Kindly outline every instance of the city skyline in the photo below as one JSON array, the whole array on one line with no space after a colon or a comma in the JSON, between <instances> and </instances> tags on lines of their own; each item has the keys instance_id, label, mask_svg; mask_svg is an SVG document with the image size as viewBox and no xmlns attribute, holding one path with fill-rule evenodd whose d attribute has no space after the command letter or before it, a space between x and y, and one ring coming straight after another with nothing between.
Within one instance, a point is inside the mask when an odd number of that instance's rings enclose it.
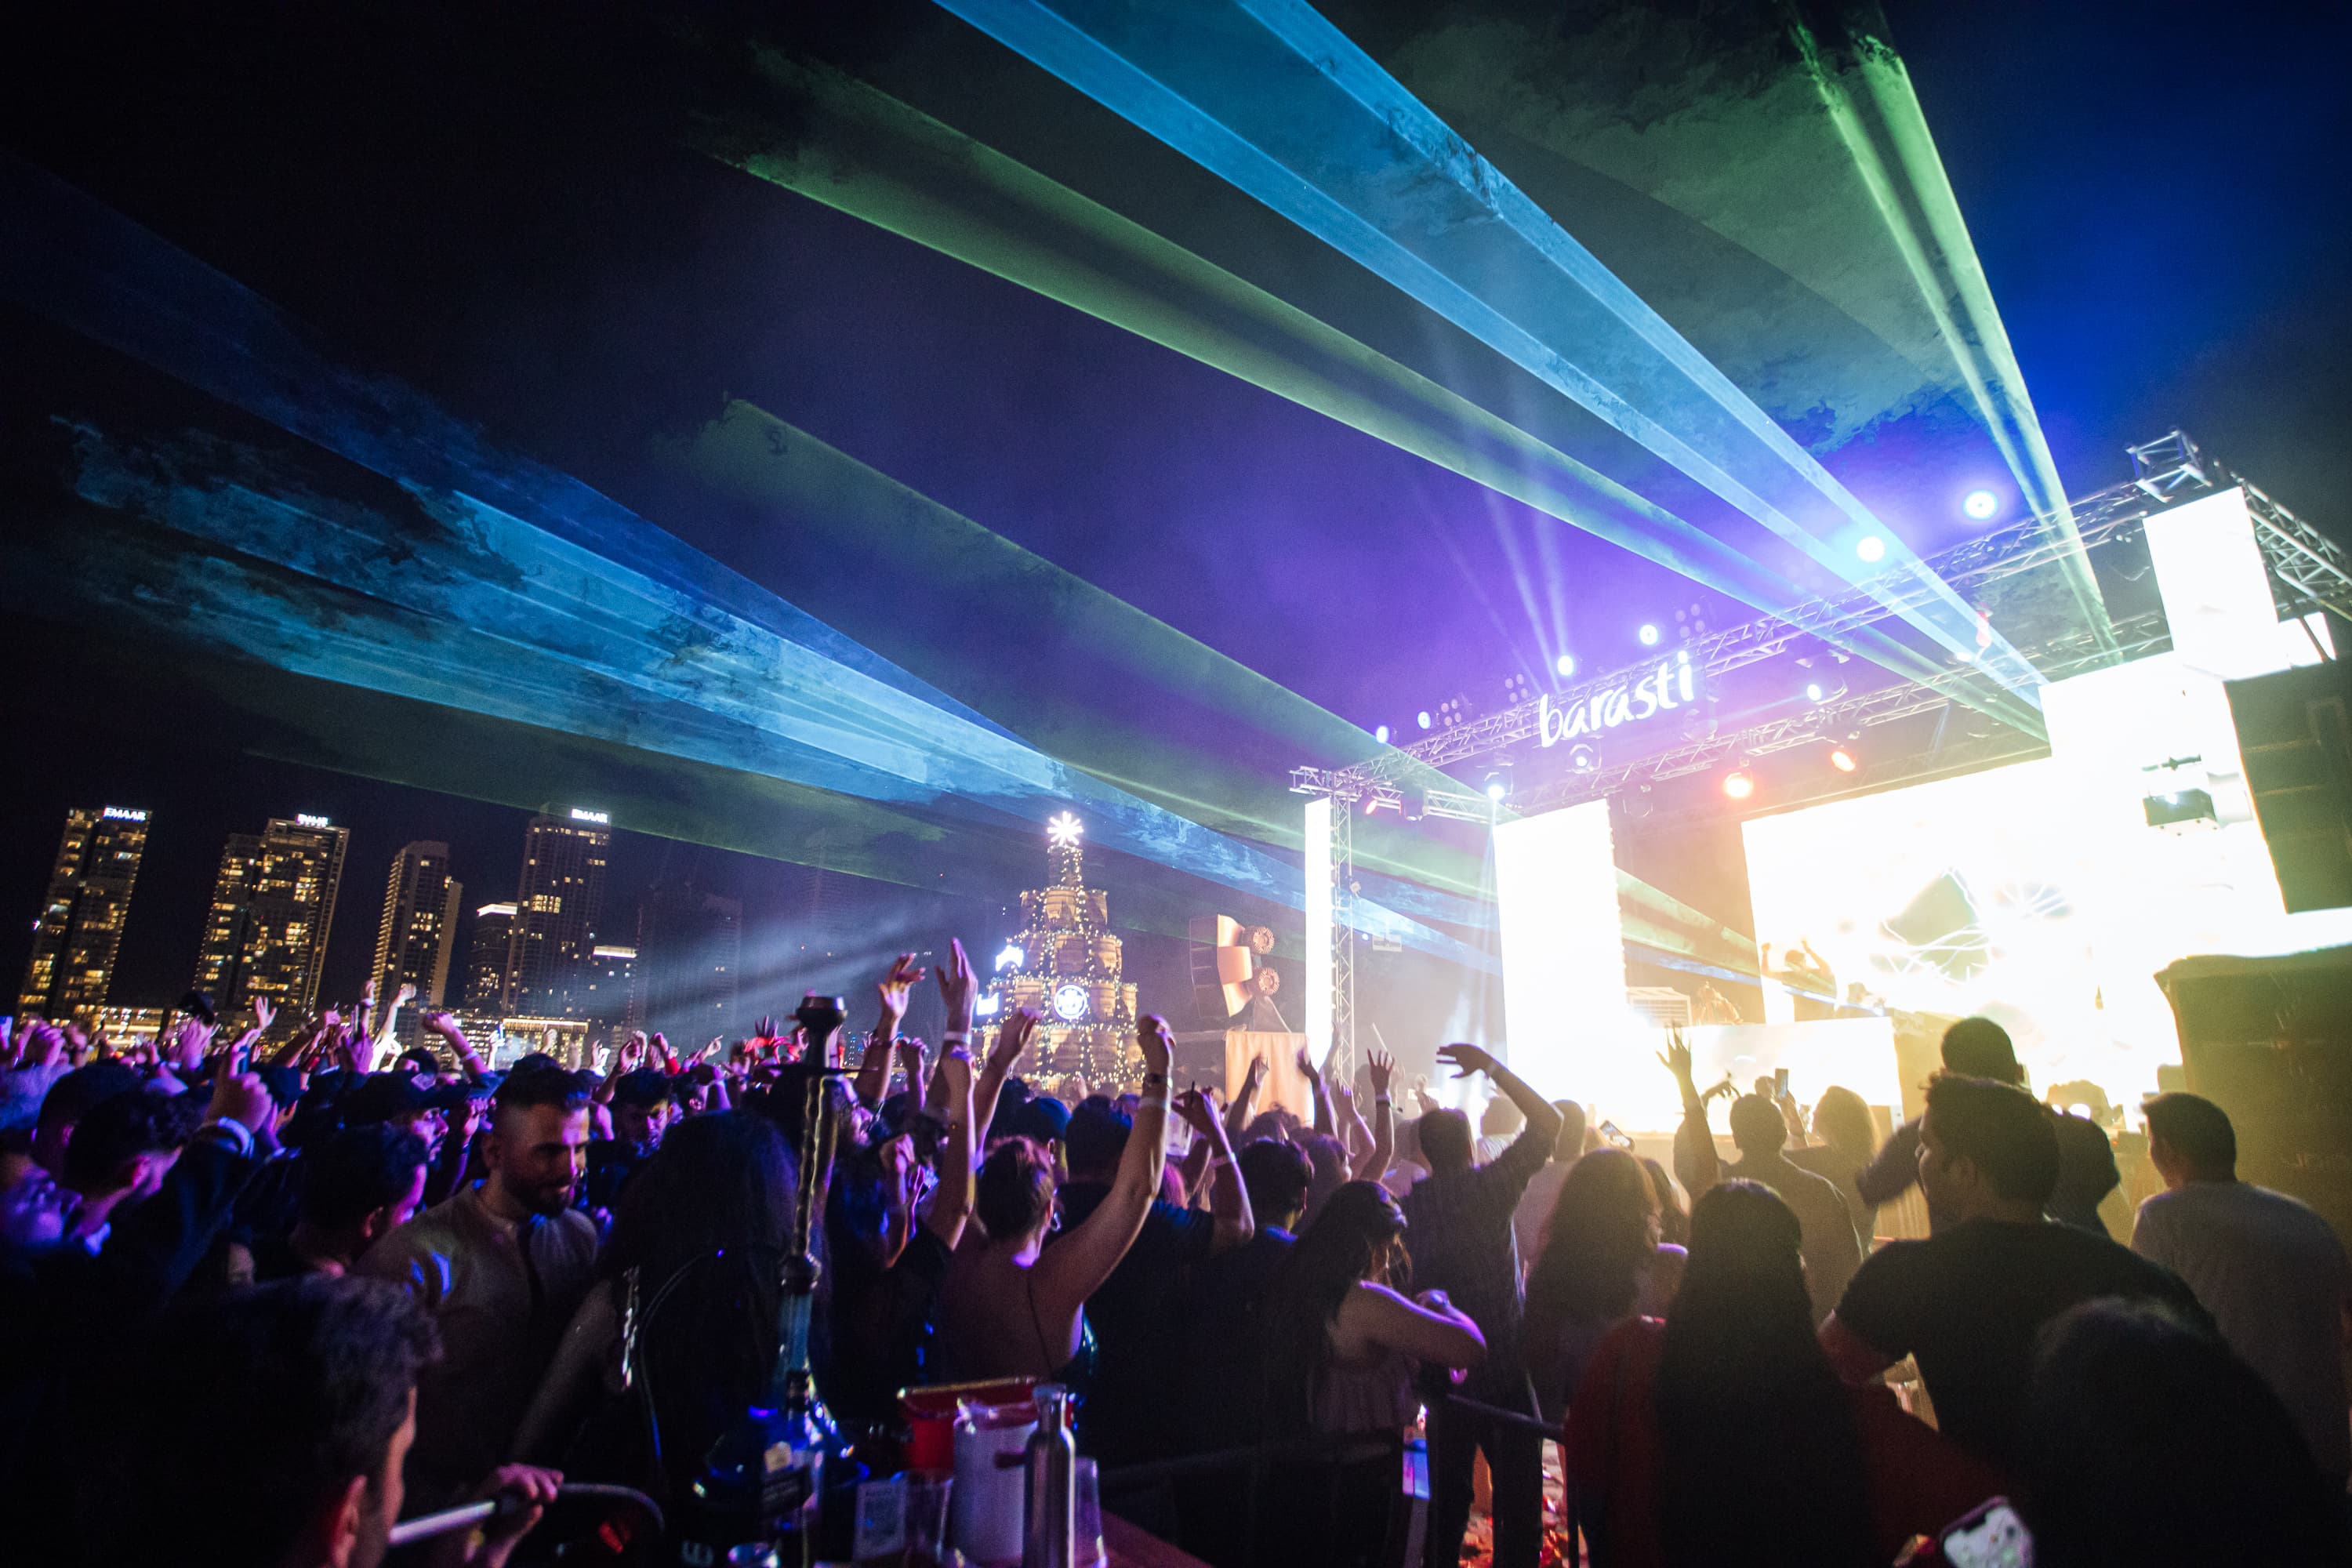
<instances>
[{"instance_id":1,"label":"city skyline","mask_svg":"<svg viewBox=\"0 0 2352 1568\"><path fill-rule=\"evenodd\" d=\"M45 900L36 919L32 951L16 1004L20 1012L79 1018L105 1006L145 844L149 812L137 808L104 805L68 809Z\"/></svg>"},{"instance_id":2,"label":"city skyline","mask_svg":"<svg viewBox=\"0 0 2352 1568\"><path fill-rule=\"evenodd\" d=\"M131 798L150 814L143 861L107 1002L110 1007L153 1009L174 1005L191 979L226 842L275 805L278 818L324 817L351 835L347 858L376 868L333 910L315 1005L350 1009L376 963L386 889L373 881L410 843L447 843L449 874L463 889L442 1005L470 1017L535 1016L524 1007L478 1008L473 991L481 910L512 903L496 895L520 885L528 829L533 816L572 809L562 801L538 812L395 784L356 779L226 752L210 752L204 767L156 777L153 787L133 795L114 775L142 772L89 756L71 773L48 781L28 821L55 824L80 803ZM870 1005L872 978L901 950L931 965L951 935L972 946L1001 940L1011 928L1013 889L909 889L823 867L683 843L632 831L617 821L611 832L603 918L588 952L594 990L581 1005L614 1028L663 1026L645 1006L646 958L629 959L635 1004L612 1006L614 948L636 948L639 901L667 883L684 881L740 907L733 1017L693 1012L673 1040L746 1034L762 1013L783 1018L809 988L843 994L859 1015ZM0 853L18 920L0 920L0 961L21 981L58 841L45 832L17 835ZM1181 941L1138 933L1144 958L1129 963L1150 997L1183 982ZM934 985L919 988L908 1026L930 1037L941 1026Z\"/></svg>"}]
</instances>

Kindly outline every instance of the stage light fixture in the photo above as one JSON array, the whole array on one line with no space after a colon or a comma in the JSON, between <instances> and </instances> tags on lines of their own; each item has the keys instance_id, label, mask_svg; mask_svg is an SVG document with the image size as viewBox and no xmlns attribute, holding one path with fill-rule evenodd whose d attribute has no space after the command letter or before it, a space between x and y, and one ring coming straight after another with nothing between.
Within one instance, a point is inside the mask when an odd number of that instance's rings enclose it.
<instances>
[{"instance_id":1,"label":"stage light fixture","mask_svg":"<svg viewBox=\"0 0 2352 1568\"><path fill-rule=\"evenodd\" d=\"M1734 770L1723 779L1721 788L1726 796L1734 800L1744 800L1752 796L1756 787L1754 776L1745 768Z\"/></svg>"},{"instance_id":2,"label":"stage light fixture","mask_svg":"<svg viewBox=\"0 0 2352 1568\"><path fill-rule=\"evenodd\" d=\"M1571 654L1563 653L1555 660L1555 667L1559 676L1569 678L1575 674L1576 661Z\"/></svg>"},{"instance_id":3,"label":"stage light fixture","mask_svg":"<svg viewBox=\"0 0 2352 1568\"><path fill-rule=\"evenodd\" d=\"M1573 771L1580 773L1590 773L1597 770L1600 760L1600 754L1595 747L1586 742L1578 742L1570 747L1568 753L1569 764Z\"/></svg>"},{"instance_id":4,"label":"stage light fixture","mask_svg":"<svg viewBox=\"0 0 2352 1568\"><path fill-rule=\"evenodd\" d=\"M1653 624L1643 624L1637 633L1639 642L1645 647L1655 646L1659 640L1660 635L1658 627Z\"/></svg>"},{"instance_id":5,"label":"stage light fixture","mask_svg":"<svg viewBox=\"0 0 2352 1568\"><path fill-rule=\"evenodd\" d=\"M1491 778L1486 782L1485 793L1490 800L1496 803L1501 802L1508 793L1507 784L1498 778Z\"/></svg>"},{"instance_id":6,"label":"stage light fixture","mask_svg":"<svg viewBox=\"0 0 2352 1568\"><path fill-rule=\"evenodd\" d=\"M1375 727L1374 737L1377 742L1385 744L1389 742L1391 735L1390 727L1383 723Z\"/></svg>"},{"instance_id":7,"label":"stage light fixture","mask_svg":"<svg viewBox=\"0 0 2352 1568\"><path fill-rule=\"evenodd\" d=\"M1824 700L1825 691L1820 681L1809 682L1805 689L1805 696L1811 701L1818 703Z\"/></svg>"},{"instance_id":8,"label":"stage light fixture","mask_svg":"<svg viewBox=\"0 0 2352 1568\"><path fill-rule=\"evenodd\" d=\"M1418 711L1416 721L1419 729L1425 731L1432 727L1432 714L1426 710Z\"/></svg>"},{"instance_id":9,"label":"stage light fixture","mask_svg":"<svg viewBox=\"0 0 2352 1568\"><path fill-rule=\"evenodd\" d=\"M1877 563L1885 556L1885 541L1874 535L1865 535L1858 541L1855 547L1858 558L1865 563Z\"/></svg>"},{"instance_id":10,"label":"stage light fixture","mask_svg":"<svg viewBox=\"0 0 2352 1568\"><path fill-rule=\"evenodd\" d=\"M1986 489L1978 489L1969 492L1962 500L1962 510L1969 518L1980 521L1991 520L1999 510L2000 501L1996 492Z\"/></svg>"},{"instance_id":11,"label":"stage light fixture","mask_svg":"<svg viewBox=\"0 0 2352 1568\"><path fill-rule=\"evenodd\" d=\"M1851 773L1858 769L1858 762L1854 754L1843 746L1835 746L1829 752L1829 760L1832 767L1841 772Z\"/></svg>"}]
</instances>

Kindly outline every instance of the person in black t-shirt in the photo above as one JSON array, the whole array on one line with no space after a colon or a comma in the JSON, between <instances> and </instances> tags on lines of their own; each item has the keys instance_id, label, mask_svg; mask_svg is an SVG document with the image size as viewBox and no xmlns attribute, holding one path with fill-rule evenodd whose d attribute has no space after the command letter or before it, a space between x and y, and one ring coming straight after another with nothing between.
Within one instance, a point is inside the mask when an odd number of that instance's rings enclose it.
<instances>
[{"instance_id":1,"label":"person in black t-shirt","mask_svg":"<svg viewBox=\"0 0 2352 1568\"><path fill-rule=\"evenodd\" d=\"M425 1142L414 1133L388 1123L373 1123L340 1131L308 1152L299 1218L287 1234L257 1236L252 1242L255 1279L264 1281L313 1273L339 1276L347 1272L376 1239L407 1222L420 1205L425 1185L428 1159Z\"/></svg>"},{"instance_id":2,"label":"person in black t-shirt","mask_svg":"<svg viewBox=\"0 0 2352 1568\"><path fill-rule=\"evenodd\" d=\"M1921 1131L1919 1169L1925 1194L1952 1218L1928 1240L1889 1243L1864 1263L1820 1332L1825 1349L1848 1382L1864 1382L1906 1354L1916 1357L1943 1432L1999 1468L2013 1470L2037 1336L2044 1325L2080 1301L2110 1297L2153 1300L2173 1307L2210 1331L2211 1322L2182 1280L2105 1237L2044 1219L2043 1207L2059 1178L2059 1141L2043 1109L2023 1091L2008 1084L1946 1073L1931 1080Z\"/></svg>"}]
</instances>

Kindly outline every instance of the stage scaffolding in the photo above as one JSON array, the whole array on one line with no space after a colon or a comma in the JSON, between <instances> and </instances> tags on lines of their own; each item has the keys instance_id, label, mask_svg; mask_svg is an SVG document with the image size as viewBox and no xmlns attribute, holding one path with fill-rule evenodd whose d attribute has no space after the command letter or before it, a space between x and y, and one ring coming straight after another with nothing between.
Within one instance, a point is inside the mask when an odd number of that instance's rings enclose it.
<instances>
[{"instance_id":1,"label":"stage scaffolding","mask_svg":"<svg viewBox=\"0 0 2352 1568\"><path fill-rule=\"evenodd\" d=\"M1333 801L1333 955L1335 1041L1352 1063L1357 931L1349 915L1355 879L1349 817L1353 809L1485 823L1550 810L1710 770L1727 761L1839 741L1864 730L1951 706L1979 672L1959 663L1938 676L1826 700L1803 711L1730 732L1689 738L1624 763L1569 773L1496 803L1481 793L1402 782L1415 771L1502 752L1538 737L1544 699L1519 702L1339 770L1303 765L1291 770L1291 792ZM2243 489L2282 616L2324 609L2352 622L2352 555L2178 432L2129 448L2135 477L2074 502L2063 516L2035 516L1962 542L1926 561L1935 577L1963 593L2046 565L2078 547L2085 551L2135 537L2150 516L2179 502L2235 486ZM1781 654L1809 637L1828 639L1895 616L1935 592L1905 570L1691 640L1684 648L1701 679L1714 679ZM2162 651L2170 636L2160 612L2152 611L2113 625L2111 647L2087 627L2018 651L2052 680ZM1905 775L1874 764L1867 788L2038 754L2041 738L2002 724L2003 733L1947 747L1939 726L1934 764ZM1565 710L1633 680L1660 661L1656 656L1548 694L1551 706Z\"/></svg>"}]
</instances>

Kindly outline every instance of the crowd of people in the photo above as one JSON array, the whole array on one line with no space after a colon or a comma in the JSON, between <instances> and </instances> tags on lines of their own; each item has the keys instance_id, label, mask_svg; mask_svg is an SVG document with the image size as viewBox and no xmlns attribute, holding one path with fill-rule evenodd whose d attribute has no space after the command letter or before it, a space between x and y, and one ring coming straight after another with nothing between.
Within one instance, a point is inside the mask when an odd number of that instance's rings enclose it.
<instances>
[{"instance_id":1,"label":"crowd of people","mask_svg":"<svg viewBox=\"0 0 2352 1568\"><path fill-rule=\"evenodd\" d=\"M2175 1092L2148 1102L2149 1158L2164 1181L2125 1245L2096 1215L2118 1173L2102 1129L2032 1099L2005 1034L1982 1018L1954 1026L1920 1116L1883 1142L1858 1095L1832 1088L1807 1112L1768 1080L1729 1104L1727 1163L1684 1046L1663 1055L1684 1102L1670 1173L1467 1044L1436 1060L1490 1098L1476 1121L1412 1084L1414 1115L1399 1115L1395 1063L1371 1052L1359 1082L1302 1058L1308 1107L1259 1106L1263 1062L1229 1096L1174 1083L1166 1026L1143 1020L1137 1087L1066 1103L1022 1071L1035 1017L1019 1010L976 1036L977 980L960 943L936 974L949 1025L937 1049L898 1034L920 967L903 956L877 984L877 1024L838 1083L840 1137L821 1169L802 1168L807 1100L784 1082L840 1047L805 1030L700 1057L631 1038L602 1074L534 1056L493 1072L446 1014L419 1021L436 1047L397 1049L398 996L275 1040L267 1014L233 1039L191 1015L156 1048L123 1053L42 1018L0 1029L0 1458L21 1562L370 1565L401 1518L473 1498L504 1500L496 1517L423 1548L437 1562L483 1568L553 1552L674 1560L607 1525L564 1542L554 1514L565 1481L623 1485L674 1508L730 1424L770 1386L797 1206L814 1215L820 1285L808 1344L818 1391L843 1432L887 1447L905 1388L1019 1378L1066 1385L1107 1505L1213 1563L1396 1563L1414 1549L1405 1477L1425 1454L1424 1564L1459 1562L1484 1461L1497 1568L1533 1568L1567 1540L1606 1566L1934 1563L1940 1540L2022 1521L2046 1565L2341 1562L2352 1446L2343 1363L2352 1280L2332 1229L2299 1202L2236 1180L2233 1129L2210 1101ZM1879 1241L1877 1215L1916 1182L1931 1221L1924 1239ZM1546 1507L1546 1441L1564 1456L1565 1506Z\"/></svg>"}]
</instances>

